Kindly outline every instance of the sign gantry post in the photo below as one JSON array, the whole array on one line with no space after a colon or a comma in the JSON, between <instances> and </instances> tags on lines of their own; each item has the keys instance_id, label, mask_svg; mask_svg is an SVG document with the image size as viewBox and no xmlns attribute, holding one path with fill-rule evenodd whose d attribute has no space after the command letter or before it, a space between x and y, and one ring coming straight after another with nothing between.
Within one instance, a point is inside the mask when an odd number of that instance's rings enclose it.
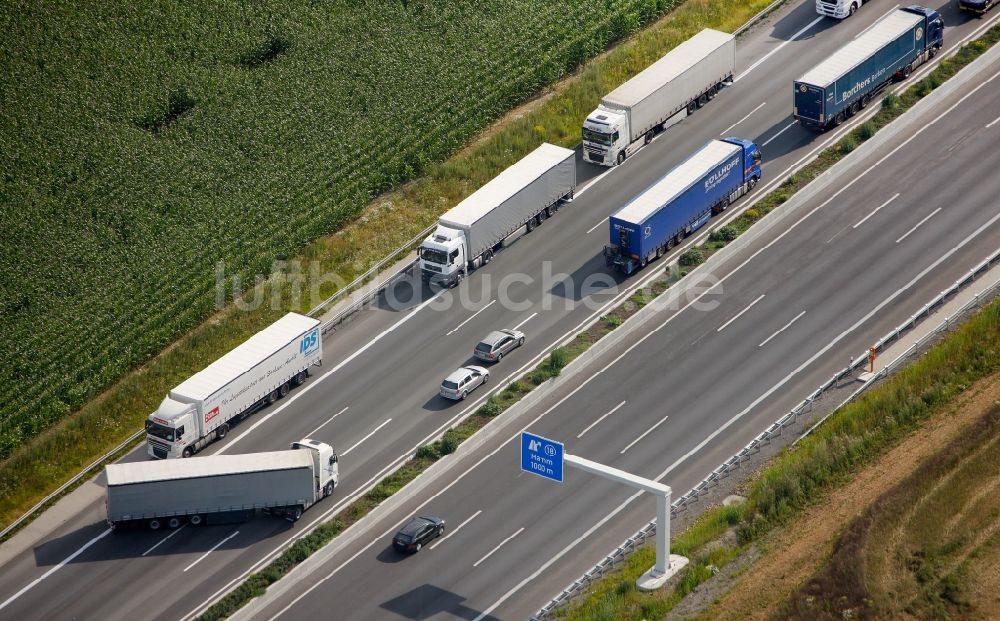
<instances>
[{"instance_id":1,"label":"sign gantry post","mask_svg":"<svg viewBox=\"0 0 1000 621\"><path fill-rule=\"evenodd\" d=\"M656 542L656 561L654 566L637 580L638 589L650 591L660 587L688 563L688 559L682 556L669 554L669 527L671 488L661 483L577 456L565 453L564 444L527 432L521 432L521 470L562 483L564 464L653 494L657 497Z\"/></svg>"}]
</instances>

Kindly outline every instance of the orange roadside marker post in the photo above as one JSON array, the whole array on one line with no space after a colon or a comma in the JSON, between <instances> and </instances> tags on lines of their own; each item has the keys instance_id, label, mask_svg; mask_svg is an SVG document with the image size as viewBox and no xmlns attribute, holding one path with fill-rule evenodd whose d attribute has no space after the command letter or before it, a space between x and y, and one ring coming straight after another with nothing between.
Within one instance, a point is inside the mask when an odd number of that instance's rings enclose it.
<instances>
[{"instance_id":1,"label":"orange roadside marker post","mask_svg":"<svg viewBox=\"0 0 1000 621\"><path fill-rule=\"evenodd\" d=\"M874 373L874 366L876 358L876 349L873 345L869 350L870 373Z\"/></svg>"}]
</instances>

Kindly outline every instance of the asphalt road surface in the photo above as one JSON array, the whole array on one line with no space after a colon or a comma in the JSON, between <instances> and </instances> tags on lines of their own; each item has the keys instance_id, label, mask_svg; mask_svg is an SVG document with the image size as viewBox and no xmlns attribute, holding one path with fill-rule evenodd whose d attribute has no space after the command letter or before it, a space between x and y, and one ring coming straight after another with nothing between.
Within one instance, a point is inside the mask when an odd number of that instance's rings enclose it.
<instances>
[{"instance_id":1,"label":"asphalt road surface","mask_svg":"<svg viewBox=\"0 0 1000 621\"><path fill-rule=\"evenodd\" d=\"M235 526L187 527L168 533L133 532L108 535L102 500L74 493L53 507L55 527L6 542L0 582L0 616L23 619L183 619L263 562L299 532L336 509L481 402L488 392L482 388L465 403L450 403L436 396L438 383L450 371L469 360L476 341L493 328L518 326L529 335L526 346L491 368L490 389L564 339L638 281L604 277L604 289L584 297L579 290L586 276L606 273L601 250L607 239L606 216L711 138L729 134L756 139L765 154L765 183L831 138L791 125L789 83L893 7L888 1L875 0L846 22L818 19L807 2L785 7L737 41L738 80L709 104L611 172L580 163L579 175L586 188L551 220L514 243L457 289L436 294L404 285L375 309L364 313L324 340L324 366L306 385L275 406L254 415L206 453L275 450L307 435L334 445L341 454L342 484L335 495L311 509L297 525L265 517ZM654 440L661 434L686 441L732 417L738 404L750 405L755 388L788 374L787 364L801 364L830 329L865 315L849 311L887 295L929 261L954 247L970 225L957 200L985 198L991 175L975 162L990 161L985 144L973 148L990 119L984 120L956 152L942 150L953 134L922 142L922 160L906 169L907 189L929 178L930 162L951 168L951 174L929 187L949 196L933 216L902 194L858 229L811 232L809 219L784 240L806 246L756 277L760 292L744 291L737 284L756 267L753 261L726 285L719 310L735 313L763 293L767 296L721 332L703 323L710 314L682 314L618 363L632 369L595 394L596 379L553 412L560 416L572 401L573 436L623 400L627 403L573 444L573 451L600 460L622 449L664 416L670 417L612 463L650 473L674 455ZM379 563L380 550L360 554L348 572L352 584L370 581L377 566L380 585L393 588L361 603L361 590L340 586L337 611L374 614L399 609L412 618L427 618L422 610L488 609L524 572L538 567L537 555L561 550L574 530L556 521L548 538L525 520L536 510L517 498L528 488L552 496L544 481L517 481L501 475L488 498L466 487L479 470L505 473L512 462L508 447L438 498L433 508L455 525L482 509L454 539L409 563ZM667 482L683 491L763 427L786 402L791 404L843 361L821 358L789 380L692 457ZM651 504L641 498L560 561L560 570L507 598L496 614L525 616L651 515ZM997 244L996 229L990 227L833 348L853 351L922 301ZM578 491L557 502L582 518L628 496L577 477L561 489ZM487 551L522 527L526 528L473 569L447 545L475 533ZM941 7L947 24L946 47L986 25L989 20L970 20L948 4ZM850 256L833 262L830 255L860 235L878 235L878 243L860 244ZM804 280L815 287L788 307L790 295L777 292ZM971 190L946 191L964 171L979 171ZM779 329L804 309L805 313L763 347L752 341L765 331ZM863 212L868 189L836 199ZM659 353L656 364L630 362L655 344ZM557 285L545 274L569 274L576 286ZM659 413L664 399L692 412ZM842 279L824 289L814 285L832 272ZM925 216L930 218L897 244L895 240ZM718 349L715 338L747 338ZM722 390L715 382L722 377L741 390ZM550 416L536 430L566 437L547 427ZM501 291L518 304L500 303ZM977 218L991 210L980 202ZM512 508L528 511L508 519ZM750 363L750 350L763 359ZM506 464L495 471L492 459ZM125 459L146 459L140 452Z\"/></svg>"}]
</instances>

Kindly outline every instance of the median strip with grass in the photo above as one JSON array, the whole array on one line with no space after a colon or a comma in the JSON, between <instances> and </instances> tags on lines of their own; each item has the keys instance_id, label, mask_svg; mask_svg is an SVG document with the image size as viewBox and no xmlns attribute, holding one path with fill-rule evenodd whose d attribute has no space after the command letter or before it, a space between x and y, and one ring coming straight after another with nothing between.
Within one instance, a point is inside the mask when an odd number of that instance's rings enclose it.
<instances>
[{"instance_id":1,"label":"median strip with grass","mask_svg":"<svg viewBox=\"0 0 1000 621\"><path fill-rule=\"evenodd\" d=\"M671 13L629 40L587 64L540 99L515 112L465 150L445 162L429 165L424 176L374 201L360 218L336 234L313 241L262 284L248 291L245 297L270 301L251 311L243 304L230 305L68 417L13 451L0 465L0 526L8 525L68 479L132 435L170 389L288 311L306 312L314 301L321 300L432 223L437 216L544 141L571 147L578 142L581 122L597 104L600 97L703 28L733 31L770 3L765 0L689 0L682 4L666 1L655 1L656 10ZM631 21L625 32L632 33L639 22Z\"/></svg>"}]
</instances>

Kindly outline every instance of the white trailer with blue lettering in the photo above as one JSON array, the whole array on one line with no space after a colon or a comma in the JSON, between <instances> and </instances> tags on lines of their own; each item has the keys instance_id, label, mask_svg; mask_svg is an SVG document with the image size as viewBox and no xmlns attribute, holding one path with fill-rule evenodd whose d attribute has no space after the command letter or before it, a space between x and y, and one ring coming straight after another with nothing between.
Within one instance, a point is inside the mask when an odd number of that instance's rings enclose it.
<instances>
[{"instance_id":1,"label":"white trailer with blue lettering","mask_svg":"<svg viewBox=\"0 0 1000 621\"><path fill-rule=\"evenodd\" d=\"M170 391L159 407L146 421L148 454L156 458L190 457L210 443L226 436L234 419L241 419L259 407L271 404L305 381L311 366L322 364L322 341L320 333L320 322L316 319L295 313L289 313Z\"/></svg>"}]
</instances>

